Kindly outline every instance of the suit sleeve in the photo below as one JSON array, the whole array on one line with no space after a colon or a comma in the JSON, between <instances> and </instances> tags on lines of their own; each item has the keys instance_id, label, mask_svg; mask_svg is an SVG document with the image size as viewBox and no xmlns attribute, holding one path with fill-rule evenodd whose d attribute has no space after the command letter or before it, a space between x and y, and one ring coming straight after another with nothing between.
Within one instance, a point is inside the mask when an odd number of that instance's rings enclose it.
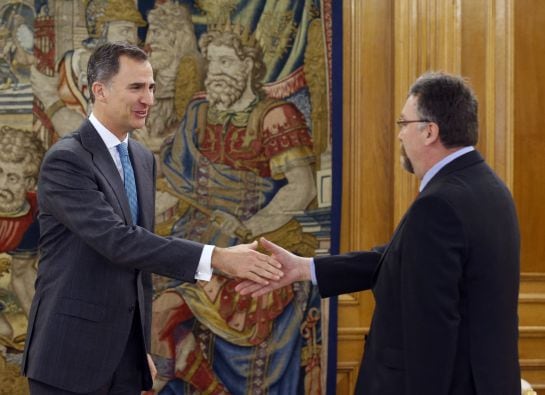
<instances>
[{"instance_id":1,"label":"suit sleeve","mask_svg":"<svg viewBox=\"0 0 545 395\"><path fill-rule=\"evenodd\" d=\"M463 265L467 247L466 234L463 225L452 206L444 199L434 196L419 199L414 203L407 217L403 233L401 280L401 293L403 332L406 360L406 381L407 394L414 395L428 393L432 387L435 394L448 394L457 350L458 332L461 315L460 306Z\"/></svg>"},{"instance_id":2,"label":"suit sleeve","mask_svg":"<svg viewBox=\"0 0 545 395\"><path fill-rule=\"evenodd\" d=\"M355 252L342 255L315 258L315 266L318 288L322 298L348 293L371 289L373 283L374 273L383 254L373 251L367 252Z\"/></svg>"},{"instance_id":3,"label":"suit sleeve","mask_svg":"<svg viewBox=\"0 0 545 395\"><path fill-rule=\"evenodd\" d=\"M161 237L141 227L126 225L121 217L117 214L100 189L90 166L89 161L78 157L77 153L64 149L56 149L47 154L42 166L38 188L41 216L52 216L71 232L104 257L112 264L129 267L186 281L193 282L198 262L203 246L198 243L170 237ZM58 234L52 231L50 235Z\"/></svg>"}]
</instances>

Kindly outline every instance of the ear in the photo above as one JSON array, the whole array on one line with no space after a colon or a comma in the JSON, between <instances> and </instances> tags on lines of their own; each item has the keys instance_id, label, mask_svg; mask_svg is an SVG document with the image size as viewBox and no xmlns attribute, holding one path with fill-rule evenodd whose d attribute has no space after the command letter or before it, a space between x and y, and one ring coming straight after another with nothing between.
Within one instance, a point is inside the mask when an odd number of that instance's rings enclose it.
<instances>
[{"instance_id":1,"label":"ear","mask_svg":"<svg viewBox=\"0 0 545 395\"><path fill-rule=\"evenodd\" d=\"M92 86L91 88L96 101L104 102L106 100L107 96L107 88L105 84L101 82L95 81Z\"/></svg>"},{"instance_id":2,"label":"ear","mask_svg":"<svg viewBox=\"0 0 545 395\"><path fill-rule=\"evenodd\" d=\"M25 185L25 189L28 191L33 191L36 185L36 177L32 176L27 176L29 177L25 177L25 182L24 180Z\"/></svg>"},{"instance_id":3,"label":"ear","mask_svg":"<svg viewBox=\"0 0 545 395\"><path fill-rule=\"evenodd\" d=\"M248 76L249 75L253 74L250 72L252 71L254 66L254 62L252 58L250 57L248 57L244 59L244 62L246 70L248 72Z\"/></svg>"},{"instance_id":4,"label":"ear","mask_svg":"<svg viewBox=\"0 0 545 395\"><path fill-rule=\"evenodd\" d=\"M440 141L439 133L439 129L438 125L434 122L429 122L425 127L425 129L421 132L424 136L425 141L425 145L429 145L433 144L438 141Z\"/></svg>"}]
</instances>

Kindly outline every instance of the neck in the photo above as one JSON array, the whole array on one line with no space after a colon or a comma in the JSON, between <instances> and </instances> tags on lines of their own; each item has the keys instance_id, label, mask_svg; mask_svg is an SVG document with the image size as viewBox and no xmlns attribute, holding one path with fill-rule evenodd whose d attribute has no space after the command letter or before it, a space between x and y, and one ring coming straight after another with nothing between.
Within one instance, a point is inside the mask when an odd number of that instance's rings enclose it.
<instances>
[{"instance_id":1,"label":"neck","mask_svg":"<svg viewBox=\"0 0 545 395\"><path fill-rule=\"evenodd\" d=\"M421 180L428 171L436 164L446 157L455 152L463 148L464 147L460 147L446 148L440 145L440 147L432 149L426 157L425 161L419 170L415 169L415 175Z\"/></svg>"},{"instance_id":2,"label":"neck","mask_svg":"<svg viewBox=\"0 0 545 395\"><path fill-rule=\"evenodd\" d=\"M121 141L125 140L127 136L129 131L121 131L117 130L114 124L110 122L102 110L100 106L95 104L93 108L93 114L97 119L108 131L114 135Z\"/></svg>"},{"instance_id":3,"label":"neck","mask_svg":"<svg viewBox=\"0 0 545 395\"><path fill-rule=\"evenodd\" d=\"M235 102L228 108L220 108L220 110L229 110L235 112L240 112L246 110L254 101L257 95L250 89L247 88L246 90L240 98L240 99Z\"/></svg>"}]
</instances>

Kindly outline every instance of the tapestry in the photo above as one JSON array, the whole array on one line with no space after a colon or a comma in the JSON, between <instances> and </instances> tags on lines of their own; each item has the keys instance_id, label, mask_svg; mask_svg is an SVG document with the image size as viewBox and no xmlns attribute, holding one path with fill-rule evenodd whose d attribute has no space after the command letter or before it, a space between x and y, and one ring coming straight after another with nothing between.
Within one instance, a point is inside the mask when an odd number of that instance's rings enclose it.
<instances>
[{"instance_id":1,"label":"tapestry","mask_svg":"<svg viewBox=\"0 0 545 395\"><path fill-rule=\"evenodd\" d=\"M156 84L155 101L144 128L131 134L155 154L158 166L156 201L156 233L225 247L248 242L263 236L300 256L330 254L332 206L332 90L332 0L3 0L0 11L0 394L28 394L28 386L19 373L38 260L39 225L37 221L36 182L43 153L60 138L74 131L91 111L85 66L95 46L107 41L125 41L141 46L149 54ZM155 275L151 353L159 372L151 394L278 394L325 394L327 385L329 301L320 299L317 288L306 282L296 283L256 299L235 293L236 280L215 272L211 281L188 284Z\"/></svg>"}]
</instances>

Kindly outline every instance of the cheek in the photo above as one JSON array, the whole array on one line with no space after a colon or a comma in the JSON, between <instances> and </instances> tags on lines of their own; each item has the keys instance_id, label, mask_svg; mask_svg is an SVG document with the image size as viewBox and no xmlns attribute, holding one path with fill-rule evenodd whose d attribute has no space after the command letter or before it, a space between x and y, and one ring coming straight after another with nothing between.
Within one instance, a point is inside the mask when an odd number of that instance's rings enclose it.
<instances>
[{"instance_id":1,"label":"cheek","mask_svg":"<svg viewBox=\"0 0 545 395\"><path fill-rule=\"evenodd\" d=\"M26 194L26 189L24 184L23 183L19 183L19 184L14 185L10 188L16 197L20 198L25 196Z\"/></svg>"}]
</instances>

